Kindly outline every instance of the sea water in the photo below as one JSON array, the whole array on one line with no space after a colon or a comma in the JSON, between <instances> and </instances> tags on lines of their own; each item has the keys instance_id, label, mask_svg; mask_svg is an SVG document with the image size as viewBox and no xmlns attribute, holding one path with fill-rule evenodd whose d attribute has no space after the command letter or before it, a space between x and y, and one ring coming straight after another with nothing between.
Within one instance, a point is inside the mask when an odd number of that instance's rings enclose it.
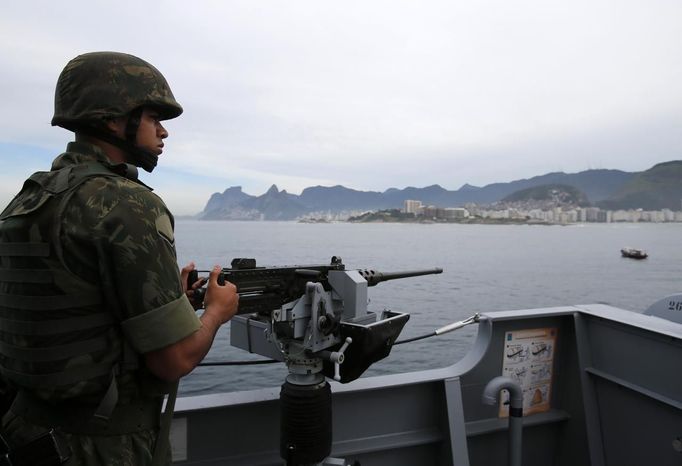
<instances>
[{"instance_id":1,"label":"sea water","mask_svg":"<svg viewBox=\"0 0 682 466\"><path fill-rule=\"evenodd\" d=\"M233 257L253 257L262 266L300 265L328 263L332 256L340 256L348 269L370 268L383 272L441 267L443 274L403 279L383 283L369 289L369 309L379 312L385 309L409 313L411 317L399 339L426 334L437 328L480 312L598 303L604 303L639 312L666 295L682 291L682 224L581 224L561 226L425 224L357 224L345 223L311 224L291 222L243 222L179 220L176 224L176 241L179 264L195 262L200 269L208 269L217 264L227 267ZM364 376L403 372L447 366L461 359L470 348L477 330L476 324L455 332L394 347L389 357L373 365ZM282 363L273 365L200 367L181 381L180 392L183 396L279 386L288 372ZM228 323L219 332L206 361L238 361L264 359L230 346ZM633 247L646 250L650 257L640 261L621 257L621 247Z\"/></svg>"}]
</instances>

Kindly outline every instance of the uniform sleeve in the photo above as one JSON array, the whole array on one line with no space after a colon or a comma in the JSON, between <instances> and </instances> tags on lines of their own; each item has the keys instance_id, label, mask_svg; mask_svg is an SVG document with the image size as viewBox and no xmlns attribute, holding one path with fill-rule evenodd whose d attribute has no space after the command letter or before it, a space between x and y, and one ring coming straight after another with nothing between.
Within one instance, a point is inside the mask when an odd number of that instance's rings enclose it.
<instances>
[{"instance_id":1,"label":"uniform sleeve","mask_svg":"<svg viewBox=\"0 0 682 466\"><path fill-rule=\"evenodd\" d=\"M144 188L121 191L118 201L102 220L99 228L106 244L106 258L122 311L122 327L125 337L138 352L143 353L163 348L188 336L200 328L200 321L182 289L176 256L172 217L165 205L157 196Z\"/></svg>"}]
</instances>

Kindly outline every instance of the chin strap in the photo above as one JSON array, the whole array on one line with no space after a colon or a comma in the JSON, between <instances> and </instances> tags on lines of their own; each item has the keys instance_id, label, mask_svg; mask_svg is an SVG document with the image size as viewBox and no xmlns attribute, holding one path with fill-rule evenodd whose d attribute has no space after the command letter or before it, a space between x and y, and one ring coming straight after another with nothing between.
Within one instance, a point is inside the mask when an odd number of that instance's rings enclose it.
<instances>
[{"instance_id":1,"label":"chin strap","mask_svg":"<svg viewBox=\"0 0 682 466\"><path fill-rule=\"evenodd\" d=\"M136 145L137 135L141 120L141 116L143 111L142 107L138 107L130 112L128 115L128 118L124 132L125 139L131 144Z\"/></svg>"},{"instance_id":2,"label":"chin strap","mask_svg":"<svg viewBox=\"0 0 682 466\"><path fill-rule=\"evenodd\" d=\"M104 129L93 126L73 124L64 127L72 131L85 134L111 144L125 151L131 163L151 173L156 166L159 158L154 154L139 147L135 144L137 129L139 122L139 113L137 116L137 123L133 122L134 131L132 140L129 135L132 130L131 125L131 120L135 119L132 114L126 127L126 139L119 138Z\"/></svg>"}]
</instances>

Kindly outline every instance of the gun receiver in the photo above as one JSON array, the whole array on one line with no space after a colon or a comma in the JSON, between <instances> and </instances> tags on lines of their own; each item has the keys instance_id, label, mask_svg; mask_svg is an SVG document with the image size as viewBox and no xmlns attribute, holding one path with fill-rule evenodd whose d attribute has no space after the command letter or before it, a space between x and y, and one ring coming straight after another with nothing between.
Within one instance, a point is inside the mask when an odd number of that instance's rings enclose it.
<instances>
[{"instance_id":1,"label":"gun receiver","mask_svg":"<svg viewBox=\"0 0 682 466\"><path fill-rule=\"evenodd\" d=\"M331 290L328 275L330 271L344 271L345 267L340 257L333 256L329 264L296 266L258 267L255 259L247 258L236 258L231 261L231 268L222 268L218 281L221 285L228 281L235 285L240 298L238 314L249 314L253 313L268 314L284 305L301 297L306 291L306 284L310 282L320 283L326 291ZM359 274L366 280L368 286L374 286L381 282L391 280L424 275L442 273L441 267L431 269L383 273L368 269L358 270ZM188 288L198 280L199 271L194 270L188 277ZM195 299L203 302L205 287L195 291Z\"/></svg>"}]
</instances>

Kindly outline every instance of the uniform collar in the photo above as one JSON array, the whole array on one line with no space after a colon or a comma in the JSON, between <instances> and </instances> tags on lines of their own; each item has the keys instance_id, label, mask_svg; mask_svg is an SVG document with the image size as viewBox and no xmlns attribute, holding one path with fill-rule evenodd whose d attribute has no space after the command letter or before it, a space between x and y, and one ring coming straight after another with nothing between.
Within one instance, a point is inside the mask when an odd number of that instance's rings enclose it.
<instances>
[{"instance_id":1,"label":"uniform collar","mask_svg":"<svg viewBox=\"0 0 682 466\"><path fill-rule=\"evenodd\" d=\"M138 170L134 165L123 163L115 163L110 160L102 149L96 145L85 142L78 141L68 142L66 152L61 154L53 161L51 170L57 170L71 166L88 163L97 162L108 168L113 172L125 177L152 190L153 189L142 182L138 179Z\"/></svg>"}]
</instances>

